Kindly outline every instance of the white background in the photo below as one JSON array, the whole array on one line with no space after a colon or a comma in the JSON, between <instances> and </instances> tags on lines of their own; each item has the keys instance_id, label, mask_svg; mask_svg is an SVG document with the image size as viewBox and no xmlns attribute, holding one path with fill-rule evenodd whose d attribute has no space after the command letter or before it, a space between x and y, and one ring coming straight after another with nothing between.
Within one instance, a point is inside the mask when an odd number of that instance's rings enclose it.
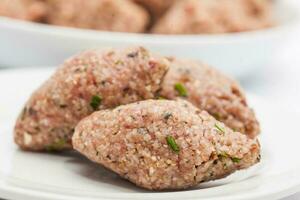
<instances>
[{"instance_id":1,"label":"white background","mask_svg":"<svg viewBox=\"0 0 300 200\"><path fill-rule=\"evenodd\" d=\"M286 38L286 42L282 48L279 51L278 55L274 56L271 64L263 69L242 82L244 87L249 91L262 96L267 99L271 102L276 102L279 106L283 106L290 110L292 110L299 113L300 111L300 23L298 26L291 34L289 38ZM300 200L300 193L299 193L290 197L281 200ZM293 3L298 7L300 12L300 0L292 0Z\"/></svg>"}]
</instances>

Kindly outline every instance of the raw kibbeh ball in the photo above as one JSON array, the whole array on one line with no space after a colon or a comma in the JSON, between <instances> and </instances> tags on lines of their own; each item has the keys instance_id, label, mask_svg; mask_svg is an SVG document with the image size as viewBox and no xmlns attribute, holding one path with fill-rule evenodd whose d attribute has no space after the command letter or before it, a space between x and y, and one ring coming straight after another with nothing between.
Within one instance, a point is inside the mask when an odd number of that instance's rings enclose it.
<instances>
[{"instance_id":1,"label":"raw kibbeh ball","mask_svg":"<svg viewBox=\"0 0 300 200\"><path fill-rule=\"evenodd\" d=\"M257 120L254 112L248 105L243 91L237 82L229 78L217 70L205 64L198 62L188 60L172 59L170 58L171 65L167 74L164 79L160 93L161 96L168 99L175 99L179 97L187 100L200 109L206 111L220 121L221 121L234 130L243 133L252 138L254 138L259 134L260 130L259 122Z\"/></svg>"},{"instance_id":2,"label":"raw kibbeh ball","mask_svg":"<svg viewBox=\"0 0 300 200\"><path fill-rule=\"evenodd\" d=\"M160 20L156 23L152 29L152 33L169 34L186 34L217 33L238 32L255 30L273 26L272 3L270 0L184 0L176 2Z\"/></svg>"},{"instance_id":3,"label":"raw kibbeh ball","mask_svg":"<svg viewBox=\"0 0 300 200\"><path fill-rule=\"evenodd\" d=\"M92 29L111 31L122 32L144 32L147 27L150 20L148 12L142 7L136 4L129 0L46 0L48 5L49 12L47 18L47 23L57 25L74 27Z\"/></svg>"},{"instance_id":4,"label":"raw kibbeh ball","mask_svg":"<svg viewBox=\"0 0 300 200\"><path fill-rule=\"evenodd\" d=\"M84 52L68 60L37 90L32 95L26 104L16 123L14 133L15 141L22 149L38 151L43 150L60 150L72 148L71 141L74 129L78 122L83 118L89 115L96 110L111 108L124 104L142 100L155 98L165 74L168 68L169 62L166 58L154 55L147 50L141 47L119 50L108 50L104 51L96 50L92 50Z\"/></svg>"},{"instance_id":5,"label":"raw kibbeh ball","mask_svg":"<svg viewBox=\"0 0 300 200\"><path fill-rule=\"evenodd\" d=\"M96 112L85 118L77 125L73 139L73 145L76 150L94 162L100 164L132 182L138 186L152 190L175 189L182 189L194 186L202 182L222 178L238 170L247 168L260 161L260 146L257 140L253 140L238 132L235 132L228 128L222 123L216 120L205 111L201 111L188 102L181 100L177 101L163 100L147 100L126 105L120 106L112 110L103 110Z\"/></svg>"},{"instance_id":6,"label":"raw kibbeh ball","mask_svg":"<svg viewBox=\"0 0 300 200\"><path fill-rule=\"evenodd\" d=\"M4 16L13 18L18 19L32 21L39 22L43 21L47 14L47 6L44 1L34 0L0 0L0 16Z\"/></svg>"}]
</instances>

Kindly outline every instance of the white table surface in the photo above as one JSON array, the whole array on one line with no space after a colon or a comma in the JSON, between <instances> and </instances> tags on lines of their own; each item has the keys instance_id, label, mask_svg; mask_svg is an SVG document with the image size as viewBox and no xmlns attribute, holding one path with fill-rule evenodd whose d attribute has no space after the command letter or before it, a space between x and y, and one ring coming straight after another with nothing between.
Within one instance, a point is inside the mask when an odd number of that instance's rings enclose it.
<instances>
[{"instance_id":1,"label":"white table surface","mask_svg":"<svg viewBox=\"0 0 300 200\"><path fill-rule=\"evenodd\" d=\"M287 48L281 52L284 53L276 59L275 58L272 64L256 74L244 81L242 83L247 92L251 92L263 97L267 99L271 102L275 102L279 106L296 112L300 112L300 46L300 26L299 28L298 37L291 38L291 43L285 47ZM300 200L300 191L299 193L287 198L281 200Z\"/></svg>"}]
</instances>

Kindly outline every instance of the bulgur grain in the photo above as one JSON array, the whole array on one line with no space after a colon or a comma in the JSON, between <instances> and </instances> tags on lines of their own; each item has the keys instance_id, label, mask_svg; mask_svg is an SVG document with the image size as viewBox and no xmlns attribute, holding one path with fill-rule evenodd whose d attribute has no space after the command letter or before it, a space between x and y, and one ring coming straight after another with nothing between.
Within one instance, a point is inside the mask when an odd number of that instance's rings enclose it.
<instances>
[{"instance_id":1,"label":"bulgur grain","mask_svg":"<svg viewBox=\"0 0 300 200\"><path fill-rule=\"evenodd\" d=\"M237 131L244 133L252 138L256 137L260 131L259 124L252 109L248 107L244 93L238 83L211 67L203 63L187 60L174 59L170 58L171 65L169 70L163 81L162 89L159 95L167 99L175 99L183 96L183 98L189 101L202 110L205 110L217 119L225 123L229 127ZM180 83L184 89L184 94L189 94L182 96L174 86L179 83Z\"/></svg>"},{"instance_id":2,"label":"bulgur grain","mask_svg":"<svg viewBox=\"0 0 300 200\"><path fill-rule=\"evenodd\" d=\"M234 132L223 124L217 121L205 111L201 111L186 101L181 100L177 101L163 100L148 100L120 106L112 110L104 110L96 112L84 119L77 125L73 139L73 145L76 150L95 162L102 165L139 186L145 188L152 190L175 189L181 189L194 186L199 183L224 177L232 173L236 170L248 168L259 161L260 153L260 147L257 140L251 139L240 133ZM179 148L178 151L170 148L166 139L169 135ZM224 128L224 134L220 135L214 126L217 123ZM164 113L172 111L172 117L168 120L164 120ZM149 130L143 134L139 134L138 129L143 128ZM135 120L131 120L130 115L134 116ZM149 141L146 136L153 138ZM110 134L117 131L117 134Z\"/></svg>"},{"instance_id":3,"label":"bulgur grain","mask_svg":"<svg viewBox=\"0 0 300 200\"><path fill-rule=\"evenodd\" d=\"M121 50L105 50L107 51L93 50L84 52L68 60L36 91L32 95L26 104L15 125L15 141L22 149L29 150L45 150L62 139L65 141L64 146L58 149L71 149L71 138L73 134L74 128L79 121L90 114L96 109L106 109L141 100L155 98L158 90L160 89L162 80L168 68L169 62L166 58L153 55L145 49L140 47ZM122 60L122 65L115 64L116 60ZM127 55L133 53L137 55L134 57L128 57ZM93 99L96 95L98 97Z\"/></svg>"}]
</instances>

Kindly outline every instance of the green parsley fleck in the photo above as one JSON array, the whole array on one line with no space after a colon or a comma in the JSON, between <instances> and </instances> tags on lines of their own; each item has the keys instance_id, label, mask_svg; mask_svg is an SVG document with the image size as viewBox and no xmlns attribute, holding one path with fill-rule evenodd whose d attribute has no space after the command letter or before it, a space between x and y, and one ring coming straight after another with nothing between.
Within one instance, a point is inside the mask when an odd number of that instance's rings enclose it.
<instances>
[{"instance_id":1,"label":"green parsley fleck","mask_svg":"<svg viewBox=\"0 0 300 200\"><path fill-rule=\"evenodd\" d=\"M218 155L219 159L227 158L230 156L225 152L220 152Z\"/></svg>"},{"instance_id":2,"label":"green parsley fleck","mask_svg":"<svg viewBox=\"0 0 300 200\"><path fill-rule=\"evenodd\" d=\"M55 151L59 151L63 149L66 143L67 143L65 139L59 139L58 141L54 142L50 145L46 147L46 150L51 152Z\"/></svg>"},{"instance_id":3,"label":"green parsley fleck","mask_svg":"<svg viewBox=\"0 0 300 200\"><path fill-rule=\"evenodd\" d=\"M90 102L90 106L95 110L97 110L100 105L102 101L102 97L97 95L94 95L91 100Z\"/></svg>"},{"instance_id":4,"label":"green parsley fleck","mask_svg":"<svg viewBox=\"0 0 300 200\"><path fill-rule=\"evenodd\" d=\"M172 150L177 154L179 153L180 149L175 140L174 137L170 136L167 136L166 139L167 143Z\"/></svg>"},{"instance_id":5,"label":"green parsley fleck","mask_svg":"<svg viewBox=\"0 0 300 200\"><path fill-rule=\"evenodd\" d=\"M185 87L182 83L177 83L174 85L174 89L178 92L179 96L183 97L187 97L188 96L187 91Z\"/></svg>"},{"instance_id":6,"label":"green parsley fleck","mask_svg":"<svg viewBox=\"0 0 300 200\"><path fill-rule=\"evenodd\" d=\"M236 157L232 157L231 159L234 163L238 163L242 160L240 158Z\"/></svg>"},{"instance_id":7,"label":"green parsley fleck","mask_svg":"<svg viewBox=\"0 0 300 200\"><path fill-rule=\"evenodd\" d=\"M212 115L216 120L220 121L221 118L222 120L221 114L219 113L213 113Z\"/></svg>"},{"instance_id":8,"label":"green parsley fleck","mask_svg":"<svg viewBox=\"0 0 300 200\"><path fill-rule=\"evenodd\" d=\"M160 97L159 95L158 100L166 100L166 98L161 96Z\"/></svg>"},{"instance_id":9,"label":"green parsley fleck","mask_svg":"<svg viewBox=\"0 0 300 200\"><path fill-rule=\"evenodd\" d=\"M215 128L219 131L224 134L225 132L224 128L223 128L217 124L215 124Z\"/></svg>"},{"instance_id":10,"label":"green parsley fleck","mask_svg":"<svg viewBox=\"0 0 300 200\"><path fill-rule=\"evenodd\" d=\"M116 63L114 64L119 65L123 65L125 63L121 60L118 60L114 62Z\"/></svg>"}]
</instances>

